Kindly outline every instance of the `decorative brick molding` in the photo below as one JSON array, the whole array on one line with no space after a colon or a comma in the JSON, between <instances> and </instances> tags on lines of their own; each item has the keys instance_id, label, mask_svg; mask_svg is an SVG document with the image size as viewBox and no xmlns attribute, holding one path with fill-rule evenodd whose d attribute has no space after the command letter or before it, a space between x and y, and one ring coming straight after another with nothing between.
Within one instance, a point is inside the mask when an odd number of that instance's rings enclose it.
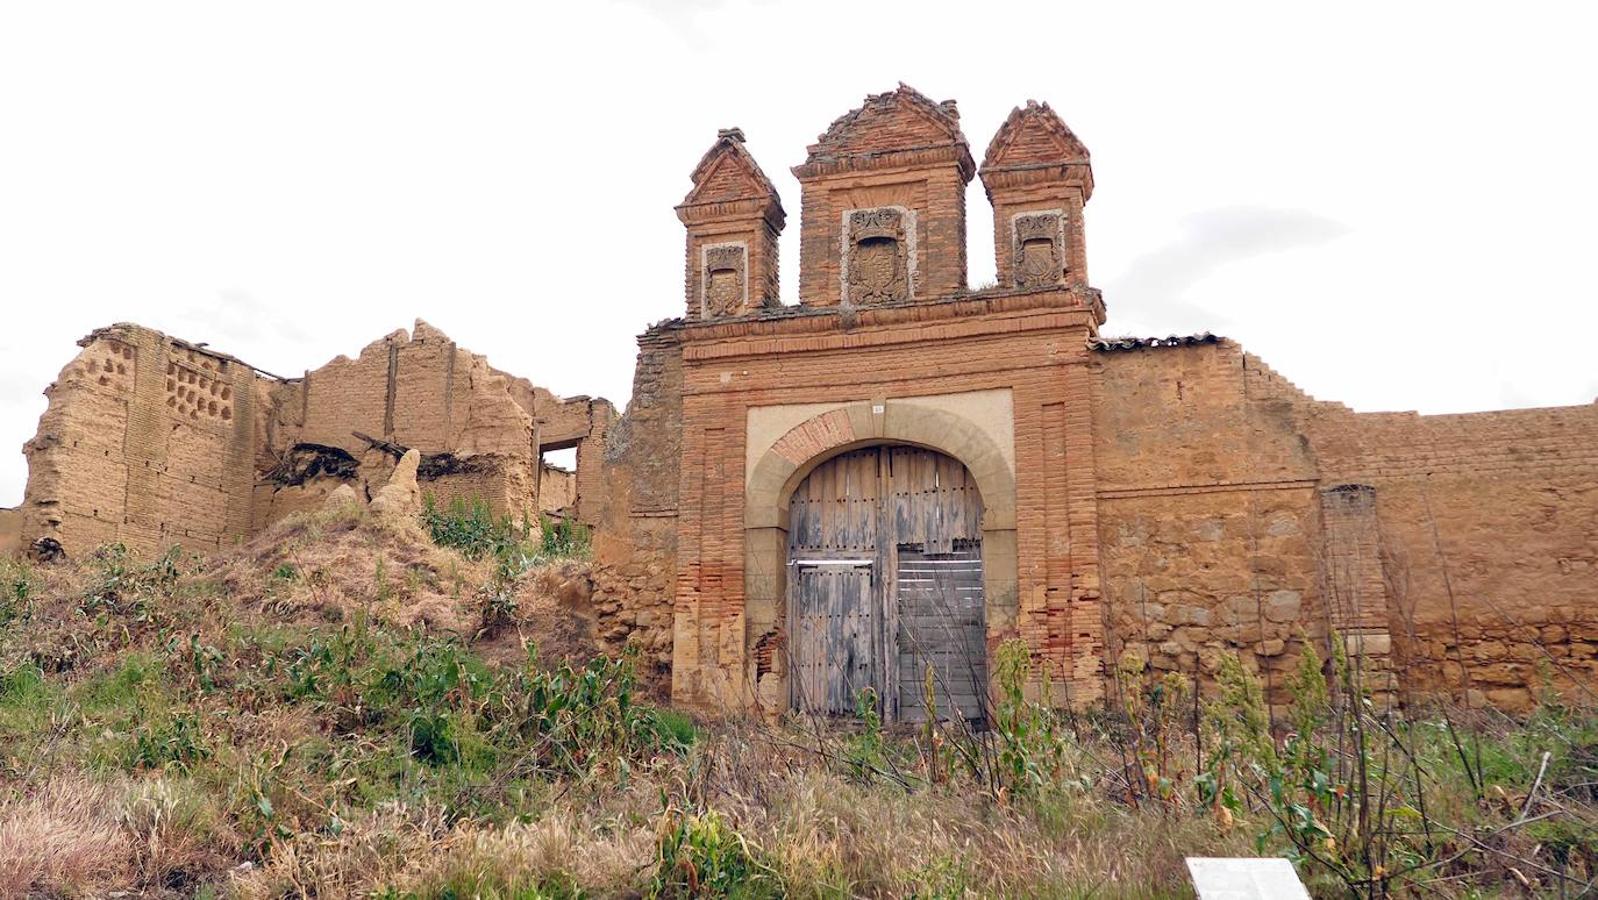
<instances>
[{"instance_id":1,"label":"decorative brick molding","mask_svg":"<svg viewBox=\"0 0 1598 900\"><path fill-rule=\"evenodd\" d=\"M937 103L903 84L896 90L867 97L861 106L838 118L809 148L805 163L791 169L800 182L802 195L800 301L812 307L945 297L966 289L965 186L976 172L954 102ZM894 236L883 234L864 251L847 233L863 224L897 232ZM854 214L893 209L901 215L897 222L858 223ZM896 253L889 253L888 240L897 241Z\"/></svg>"},{"instance_id":2,"label":"decorative brick molding","mask_svg":"<svg viewBox=\"0 0 1598 900\"><path fill-rule=\"evenodd\" d=\"M1046 103L1030 102L1013 110L990 143L979 173L994 211L994 236L999 282L1003 286L1085 285L1087 281L1082 211L1093 191L1093 179L1088 150ZM1045 277L1043 262L1035 255L1029 259L1023 252L1024 246L1023 225L1032 230L1052 232L1055 224L1059 227L1052 249L1056 258L1047 262L1047 272L1059 274Z\"/></svg>"}]
</instances>

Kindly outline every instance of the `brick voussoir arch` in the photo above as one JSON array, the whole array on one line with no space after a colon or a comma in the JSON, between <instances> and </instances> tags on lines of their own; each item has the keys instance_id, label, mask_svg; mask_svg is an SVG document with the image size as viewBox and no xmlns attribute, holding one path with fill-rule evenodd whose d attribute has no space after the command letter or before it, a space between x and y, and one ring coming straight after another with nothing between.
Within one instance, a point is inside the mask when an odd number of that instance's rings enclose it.
<instances>
[{"instance_id":1,"label":"brick voussoir arch","mask_svg":"<svg viewBox=\"0 0 1598 900\"><path fill-rule=\"evenodd\" d=\"M952 412L917 403L888 401L884 413L873 414L871 402L860 402L821 413L791 429L769 447L751 469L745 493L746 528L784 527L793 490L812 470L833 457L859 447L883 444L905 444L941 452L965 465L977 483L984 505L984 528L1014 528L1015 514L1015 473L995 438L969 419Z\"/></svg>"}]
</instances>

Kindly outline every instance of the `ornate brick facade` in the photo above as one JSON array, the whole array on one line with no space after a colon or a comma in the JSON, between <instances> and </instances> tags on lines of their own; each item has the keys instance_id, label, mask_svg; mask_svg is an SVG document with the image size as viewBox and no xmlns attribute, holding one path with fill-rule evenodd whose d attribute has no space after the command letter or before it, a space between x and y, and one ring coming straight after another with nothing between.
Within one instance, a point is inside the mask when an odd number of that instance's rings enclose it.
<instances>
[{"instance_id":1,"label":"ornate brick facade","mask_svg":"<svg viewBox=\"0 0 1598 900\"><path fill-rule=\"evenodd\" d=\"M1238 652L1281 700L1282 676L1304 643L1340 636L1382 693L1471 692L1472 699L1516 708L1530 700L1539 670L1563 686L1598 675L1598 617L1592 612L1598 563L1598 406L1457 416L1363 415L1310 399L1224 338L1112 342L1098 338L1105 307L1087 281L1084 210L1094 185L1087 149L1045 103L1016 108L991 141L980 172L993 208L999 287L974 293L965 287L963 188L974 172L953 103L936 103L902 85L836 120L795 170L802 184L801 304L750 316L664 322L643 337L639 389L650 405L623 419L630 441L616 471L649 489L606 519L616 536L648 530L650 541L621 539L633 569L656 574L636 585L673 594L672 679L675 700L710 711L788 708L784 655L792 642L788 504L795 487L829 458L861 445L910 443L962 462L983 493L982 550L988 650L1007 638L1023 640L1062 702L1090 703L1105 695L1112 661L1127 653L1156 668L1212 675L1223 651ZM645 369L670 375L670 388L660 392Z\"/></svg>"},{"instance_id":2,"label":"ornate brick facade","mask_svg":"<svg viewBox=\"0 0 1598 900\"><path fill-rule=\"evenodd\" d=\"M641 335L632 402L619 422L604 400L562 399L491 367L421 323L297 379L276 379L226 356L130 325L95 332L57 383L29 454L31 480L22 510L0 514L0 549L48 536L76 552L103 541L218 547L320 497L336 482L385 477L393 444L414 445L443 460L435 490L515 508L541 501L539 451L576 446L578 471L550 488L595 525L595 593L607 647L642 643L651 677L684 706L723 714L794 706L796 566L870 566L871 602L889 602L901 550L935 571L940 551L980 552L980 589L979 655L1019 639L1057 701L1088 705L1104 697L1121 658L1208 679L1228 651L1262 674L1274 701L1306 642L1341 640L1381 693L1401 701L1440 692L1518 710L1540 690L1598 682L1598 405L1457 415L1363 414L1306 396L1237 345L1222 338L1104 339L1105 305L1087 280L1084 209L1094 190L1088 150L1047 105L1027 102L1002 123L977 170L952 102L937 103L902 85L836 120L793 171L801 181L800 304L777 303L777 237L785 223L782 204L736 128L723 131L692 173L692 190L676 210L686 230L683 314ZM832 462L880 444L912 449L928 465L892 477L922 493L906 508L938 510L941 472L981 495L956 532L893 519L886 483L854 484ZM979 173L992 205L998 286L973 292L966 284L964 187ZM796 540L789 511L802 487L809 516L833 543ZM799 546L840 548L832 558L799 558Z\"/></svg>"}]
</instances>

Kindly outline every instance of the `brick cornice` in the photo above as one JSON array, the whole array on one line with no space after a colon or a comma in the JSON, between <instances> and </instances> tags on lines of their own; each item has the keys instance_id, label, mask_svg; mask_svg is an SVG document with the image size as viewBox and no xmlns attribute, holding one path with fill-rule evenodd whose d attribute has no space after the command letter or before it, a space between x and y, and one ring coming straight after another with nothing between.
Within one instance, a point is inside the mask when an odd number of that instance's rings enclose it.
<instances>
[{"instance_id":1,"label":"brick cornice","mask_svg":"<svg viewBox=\"0 0 1598 900\"><path fill-rule=\"evenodd\" d=\"M995 192L1026 188L1038 185L1053 185L1078 187L1083 191L1084 199L1091 196L1093 188L1093 178L1090 165L1085 162L1045 163L983 169L981 173L982 180L990 200Z\"/></svg>"},{"instance_id":2,"label":"brick cornice","mask_svg":"<svg viewBox=\"0 0 1598 900\"><path fill-rule=\"evenodd\" d=\"M746 339L775 338L833 333L849 334L881 326L937 323L949 320L973 320L998 314L1013 314L1039 310L1072 313L1074 320L1094 331L1105 319L1104 305L1097 288L1066 287L1042 289L996 289L935 300L918 300L868 307L839 307L782 306L739 318L700 322L676 319L662 321L651 327L639 340L679 342L685 345Z\"/></svg>"},{"instance_id":3,"label":"brick cornice","mask_svg":"<svg viewBox=\"0 0 1598 900\"><path fill-rule=\"evenodd\" d=\"M801 181L851 173L897 168L920 169L942 165L951 165L957 168L962 179L968 182L975 176L976 167L968 149L962 144L904 148L855 154L833 158L822 158L792 167L791 172Z\"/></svg>"},{"instance_id":4,"label":"brick cornice","mask_svg":"<svg viewBox=\"0 0 1598 900\"><path fill-rule=\"evenodd\" d=\"M780 204L765 196L753 196L743 198L702 203L684 203L674 208L680 221L687 225L694 225L716 223L736 223L763 218L776 230L780 232L785 224L785 213Z\"/></svg>"},{"instance_id":5,"label":"brick cornice","mask_svg":"<svg viewBox=\"0 0 1598 900\"><path fill-rule=\"evenodd\" d=\"M743 357L897 345L1045 330L1079 328L1090 336L1102 320L1101 307L1081 301L1098 299L1096 293L1060 290L987 297L975 296L934 303L919 303L862 310L828 308L803 316L683 325L678 332L685 361L725 360Z\"/></svg>"}]
</instances>

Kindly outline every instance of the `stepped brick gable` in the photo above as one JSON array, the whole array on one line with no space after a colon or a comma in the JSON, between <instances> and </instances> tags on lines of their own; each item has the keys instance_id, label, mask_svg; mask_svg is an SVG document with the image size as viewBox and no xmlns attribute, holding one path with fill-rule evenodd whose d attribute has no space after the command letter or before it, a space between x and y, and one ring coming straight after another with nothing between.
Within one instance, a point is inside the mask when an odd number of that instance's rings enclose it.
<instances>
[{"instance_id":1,"label":"stepped brick gable","mask_svg":"<svg viewBox=\"0 0 1598 900\"><path fill-rule=\"evenodd\" d=\"M1598 677L1598 404L1451 415L1364 413L1310 397L1233 341L1210 334L1162 338L1109 337L1101 294L1088 283L1084 215L1095 186L1088 149L1048 104L1028 101L999 123L978 171L953 101L935 102L901 83L836 119L796 168L802 213L797 305L779 302L777 245L784 207L736 128L722 131L691 173L692 189L675 209L686 230L685 294L656 285L663 320L639 336L632 398L624 417L598 398L563 398L496 369L422 322L293 379L263 373L230 356L129 324L93 332L57 381L28 453L31 474L23 507L0 512L0 550L76 556L114 539L140 549L225 547L293 511L382 491L402 458L403 511L419 492L484 500L499 510L551 509L595 526L592 596L602 649L639 645L647 678L681 706L711 715L849 714L866 688L888 721L989 717L996 652L1015 641L1031 656L1034 692L1063 705L1103 703L1122 668L1180 673L1210 690L1225 654L1236 654L1278 705L1306 647L1347 652L1379 703L1412 703L1438 696L1523 711L1546 689L1586 702ZM979 173L991 204L998 285L974 292L966 286L964 188ZM576 447L576 473L550 469L543 452Z\"/></svg>"}]
</instances>

